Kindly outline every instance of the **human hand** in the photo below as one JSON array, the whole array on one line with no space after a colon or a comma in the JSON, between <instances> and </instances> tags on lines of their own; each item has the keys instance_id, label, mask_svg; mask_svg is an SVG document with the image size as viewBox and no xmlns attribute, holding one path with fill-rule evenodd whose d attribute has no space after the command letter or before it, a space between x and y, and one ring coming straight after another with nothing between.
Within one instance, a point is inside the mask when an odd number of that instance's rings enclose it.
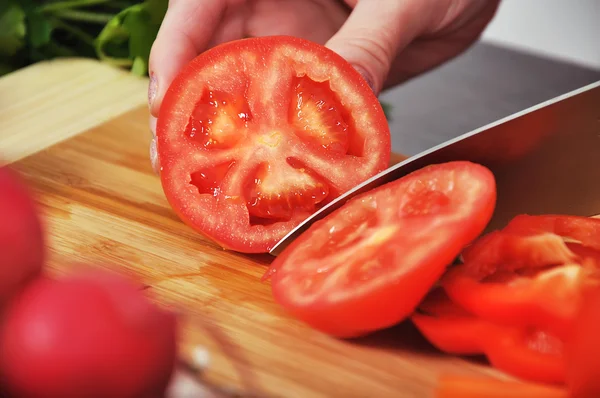
<instances>
[{"instance_id":1,"label":"human hand","mask_svg":"<svg viewBox=\"0 0 600 398\"><path fill-rule=\"evenodd\" d=\"M151 116L150 121L151 132L155 135L156 121L163 97L170 84L181 68L203 51L221 43L243 38L273 35L287 35L300 37L325 45L342 56L358 70L376 93L433 68L462 52L476 40L495 14L499 0L262 0L170 0L169 7L151 51L150 60L150 82L148 95ZM159 170L156 152L156 142L154 137L150 146L150 158L155 171Z\"/></svg>"}]
</instances>

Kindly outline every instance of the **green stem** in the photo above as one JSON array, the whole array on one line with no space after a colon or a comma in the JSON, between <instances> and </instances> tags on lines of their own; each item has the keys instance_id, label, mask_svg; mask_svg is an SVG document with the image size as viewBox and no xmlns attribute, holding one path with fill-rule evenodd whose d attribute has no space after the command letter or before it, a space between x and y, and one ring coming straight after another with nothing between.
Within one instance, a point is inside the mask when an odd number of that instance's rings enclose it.
<instances>
[{"instance_id":1,"label":"green stem","mask_svg":"<svg viewBox=\"0 0 600 398\"><path fill-rule=\"evenodd\" d=\"M126 8L132 5L132 2L130 1L113 1L109 3L104 7L120 10L121 10Z\"/></svg>"},{"instance_id":2,"label":"green stem","mask_svg":"<svg viewBox=\"0 0 600 398\"><path fill-rule=\"evenodd\" d=\"M53 14L56 17L67 20L71 20L75 21L95 23L103 25L109 22L115 15L113 14L99 13L66 9L58 11Z\"/></svg>"},{"instance_id":3,"label":"green stem","mask_svg":"<svg viewBox=\"0 0 600 398\"><path fill-rule=\"evenodd\" d=\"M37 11L44 12L50 12L70 9L82 7L86 7L110 2L112 0L65 0L67 1L62 1L50 3L39 7Z\"/></svg>"},{"instance_id":4,"label":"green stem","mask_svg":"<svg viewBox=\"0 0 600 398\"><path fill-rule=\"evenodd\" d=\"M63 22L59 19L55 18L51 18L50 20L56 28L61 29L70 33L81 40L85 43L93 47L94 47L95 43L93 37L82 30L78 28Z\"/></svg>"}]
</instances>

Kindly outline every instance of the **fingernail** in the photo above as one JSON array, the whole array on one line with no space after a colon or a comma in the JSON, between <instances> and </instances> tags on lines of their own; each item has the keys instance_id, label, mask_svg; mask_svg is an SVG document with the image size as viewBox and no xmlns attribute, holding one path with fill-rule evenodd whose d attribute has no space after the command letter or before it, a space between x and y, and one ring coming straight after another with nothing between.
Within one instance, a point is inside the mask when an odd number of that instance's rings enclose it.
<instances>
[{"instance_id":1,"label":"fingernail","mask_svg":"<svg viewBox=\"0 0 600 398\"><path fill-rule=\"evenodd\" d=\"M354 69L360 74L369 86L373 92L376 92L375 86L373 80L370 75L370 74L367 73L365 69L359 66L355 65L353 65Z\"/></svg>"},{"instance_id":2,"label":"fingernail","mask_svg":"<svg viewBox=\"0 0 600 398\"><path fill-rule=\"evenodd\" d=\"M148 103L149 107L152 107L153 102L156 95L157 89L157 79L153 72L151 73L149 85L148 90Z\"/></svg>"},{"instance_id":3,"label":"fingernail","mask_svg":"<svg viewBox=\"0 0 600 398\"><path fill-rule=\"evenodd\" d=\"M151 115L149 117L149 127L153 138L156 137L156 133L157 119Z\"/></svg>"},{"instance_id":4,"label":"fingernail","mask_svg":"<svg viewBox=\"0 0 600 398\"><path fill-rule=\"evenodd\" d=\"M150 159L152 167L154 173L158 175L159 173L159 165L157 153L156 139L154 138L153 138L150 144L149 151Z\"/></svg>"}]
</instances>

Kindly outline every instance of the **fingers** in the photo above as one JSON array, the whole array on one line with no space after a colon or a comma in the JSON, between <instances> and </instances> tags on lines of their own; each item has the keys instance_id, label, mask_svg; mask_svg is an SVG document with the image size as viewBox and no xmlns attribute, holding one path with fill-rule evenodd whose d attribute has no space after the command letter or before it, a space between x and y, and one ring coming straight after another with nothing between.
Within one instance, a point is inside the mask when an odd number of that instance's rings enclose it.
<instances>
[{"instance_id":1,"label":"fingers","mask_svg":"<svg viewBox=\"0 0 600 398\"><path fill-rule=\"evenodd\" d=\"M420 36L433 35L445 29L451 29L464 21L469 19L488 3L488 0L362 0L358 1L346 0L347 5L355 6L349 18L336 35L331 38L326 45L350 62L364 77L376 93L382 89L392 63L400 51Z\"/></svg>"},{"instance_id":2,"label":"fingers","mask_svg":"<svg viewBox=\"0 0 600 398\"><path fill-rule=\"evenodd\" d=\"M149 153L151 165L153 170L156 175L160 174L160 167L159 163L157 150L156 133L156 118L150 115L150 122L149 120L150 129L153 136L149 148Z\"/></svg>"},{"instance_id":3,"label":"fingers","mask_svg":"<svg viewBox=\"0 0 600 398\"><path fill-rule=\"evenodd\" d=\"M357 2L353 11L343 26L325 45L342 56L358 70L376 93L380 91L384 81L389 71L391 63L400 48L408 44L423 28L424 20L428 18L428 8L422 5L430 1L416 0L362 0Z\"/></svg>"},{"instance_id":4,"label":"fingers","mask_svg":"<svg viewBox=\"0 0 600 398\"><path fill-rule=\"evenodd\" d=\"M181 68L206 48L221 19L226 7L226 0L171 0L167 11L150 54L150 82L148 93L150 112L153 116L157 117L163 97L170 84Z\"/></svg>"}]
</instances>

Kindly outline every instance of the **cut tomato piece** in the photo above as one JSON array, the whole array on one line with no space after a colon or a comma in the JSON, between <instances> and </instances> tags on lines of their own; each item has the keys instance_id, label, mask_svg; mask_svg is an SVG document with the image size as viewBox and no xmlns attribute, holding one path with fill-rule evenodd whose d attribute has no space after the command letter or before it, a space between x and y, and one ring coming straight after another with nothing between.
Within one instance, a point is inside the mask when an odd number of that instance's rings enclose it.
<instances>
[{"instance_id":1,"label":"cut tomato piece","mask_svg":"<svg viewBox=\"0 0 600 398\"><path fill-rule=\"evenodd\" d=\"M540 233L547 232L551 233L580 242L582 245L600 250L600 218L596 218L564 215L518 215L504 229L509 232L534 233Z\"/></svg>"},{"instance_id":2,"label":"cut tomato piece","mask_svg":"<svg viewBox=\"0 0 600 398\"><path fill-rule=\"evenodd\" d=\"M568 389L572 398L595 398L600 397L600 288L596 287L585 291L583 295L583 303L565 344L565 353L568 367L567 380Z\"/></svg>"},{"instance_id":3,"label":"cut tomato piece","mask_svg":"<svg viewBox=\"0 0 600 398\"><path fill-rule=\"evenodd\" d=\"M538 384L515 381L507 381L483 377L453 376L441 376L435 394L435 398L569 398L567 390L559 387L555 387Z\"/></svg>"},{"instance_id":4,"label":"cut tomato piece","mask_svg":"<svg viewBox=\"0 0 600 398\"><path fill-rule=\"evenodd\" d=\"M450 162L426 167L397 180L355 197L325 218L315 223L284 250L276 259L267 273L272 279L272 287L275 299L292 314L321 331L340 337L355 337L396 324L409 316L465 245L477 237L489 222L495 205L496 192L494 176L486 167L468 162Z\"/></svg>"},{"instance_id":5,"label":"cut tomato piece","mask_svg":"<svg viewBox=\"0 0 600 398\"><path fill-rule=\"evenodd\" d=\"M565 366L562 341L550 334L534 328L523 328L500 325L469 314L442 294L434 293L437 297L428 297L424 303L431 315L416 313L412 315L411 320L428 341L443 352L461 355L485 355L493 366L502 371L527 380L541 382L560 383L565 381ZM419 310L423 311L422 305Z\"/></svg>"},{"instance_id":6,"label":"cut tomato piece","mask_svg":"<svg viewBox=\"0 0 600 398\"><path fill-rule=\"evenodd\" d=\"M475 315L502 324L535 327L551 331L562 338L568 330L581 303L581 292L586 286L600 283L597 259L590 257L582 257L571 251L565 242L557 235L545 232L539 235L516 235L502 231L494 233L494 237L485 236L471 246L465 256L465 263L454 267L442 278L442 285L451 299Z\"/></svg>"},{"instance_id":7,"label":"cut tomato piece","mask_svg":"<svg viewBox=\"0 0 600 398\"><path fill-rule=\"evenodd\" d=\"M161 167L161 180L166 197L174 210L185 223L229 250L252 253L268 251L288 232L311 214L343 193L386 168L389 164L391 145L389 128L381 105L365 81L347 61L323 46L298 38L273 36L227 42L204 52L183 69L170 86L163 100L157 123L157 149Z\"/></svg>"}]
</instances>

